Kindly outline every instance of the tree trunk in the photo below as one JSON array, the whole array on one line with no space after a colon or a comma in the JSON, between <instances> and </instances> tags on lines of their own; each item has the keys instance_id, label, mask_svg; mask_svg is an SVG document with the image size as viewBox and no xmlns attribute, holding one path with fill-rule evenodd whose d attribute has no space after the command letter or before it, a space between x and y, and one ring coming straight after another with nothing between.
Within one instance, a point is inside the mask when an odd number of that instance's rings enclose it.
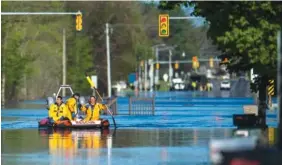
<instances>
[{"instance_id":1,"label":"tree trunk","mask_svg":"<svg viewBox=\"0 0 282 165\"><path fill-rule=\"evenodd\" d=\"M266 100L267 102L267 97L266 93L267 91L266 89L268 80L266 76L265 78L263 75L260 85L259 90L259 100L258 111L259 125L264 126L266 125L266 111L267 107Z\"/></svg>"}]
</instances>

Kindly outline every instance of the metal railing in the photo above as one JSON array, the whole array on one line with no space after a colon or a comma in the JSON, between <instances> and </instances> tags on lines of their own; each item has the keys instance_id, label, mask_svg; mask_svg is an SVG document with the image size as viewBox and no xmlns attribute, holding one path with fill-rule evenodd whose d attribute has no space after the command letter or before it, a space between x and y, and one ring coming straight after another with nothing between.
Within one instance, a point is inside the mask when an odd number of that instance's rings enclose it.
<instances>
[{"instance_id":1,"label":"metal railing","mask_svg":"<svg viewBox=\"0 0 282 165\"><path fill-rule=\"evenodd\" d=\"M108 107L110 111L111 111L113 115L117 115L118 114L117 109L117 97L113 97L115 98L103 98L104 102ZM108 112L105 113L108 115Z\"/></svg>"},{"instance_id":2,"label":"metal railing","mask_svg":"<svg viewBox=\"0 0 282 165\"><path fill-rule=\"evenodd\" d=\"M151 97L153 98L147 98L133 97L129 97L129 115L155 115L155 96Z\"/></svg>"}]
</instances>

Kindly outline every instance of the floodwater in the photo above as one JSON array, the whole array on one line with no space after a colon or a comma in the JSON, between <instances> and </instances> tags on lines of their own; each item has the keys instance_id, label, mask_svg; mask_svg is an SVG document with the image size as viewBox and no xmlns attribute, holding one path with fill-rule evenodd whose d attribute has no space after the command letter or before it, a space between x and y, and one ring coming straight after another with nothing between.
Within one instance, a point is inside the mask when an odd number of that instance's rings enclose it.
<instances>
[{"instance_id":1,"label":"floodwater","mask_svg":"<svg viewBox=\"0 0 282 165\"><path fill-rule=\"evenodd\" d=\"M209 153L208 144L210 139L217 138L228 138L233 136L234 128L232 122L232 114L243 114L242 106L253 103L252 98L240 97L209 97L204 94L198 94L185 92L168 92L164 93L157 93L155 107L156 105L155 116L139 116L119 115L115 117L118 128L101 131L79 130L39 130L37 127L37 121L47 115L43 100L31 102L27 102L8 109L3 109L1 113L2 155L2 165L28 165L32 164L49 165L67 165L78 164L112 165L118 164L127 165L188 165L200 165L209 164ZM128 113L128 98L120 97L118 100L118 113L123 114ZM270 127L277 127L277 111L268 111L267 118L267 122ZM110 116L102 116L108 119L112 123Z\"/></svg>"}]
</instances>

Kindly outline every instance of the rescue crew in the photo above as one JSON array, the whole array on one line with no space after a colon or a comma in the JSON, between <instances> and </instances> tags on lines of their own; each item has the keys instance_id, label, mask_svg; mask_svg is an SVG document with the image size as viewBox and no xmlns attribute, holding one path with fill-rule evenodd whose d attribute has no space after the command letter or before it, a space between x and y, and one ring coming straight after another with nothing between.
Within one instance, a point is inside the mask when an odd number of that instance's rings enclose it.
<instances>
[{"instance_id":1,"label":"rescue crew","mask_svg":"<svg viewBox=\"0 0 282 165\"><path fill-rule=\"evenodd\" d=\"M66 120L68 116L68 110L65 104L63 103L62 98L61 96L58 96L56 100L56 103L52 104L51 105L49 111L49 120L52 124L53 123L59 120Z\"/></svg>"},{"instance_id":2,"label":"rescue crew","mask_svg":"<svg viewBox=\"0 0 282 165\"><path fill-rule=\"evenodd\" d=\"M97 103L96 101L96 97L94 96L90 96L89 101L89 103L87 105L83 106L81 106L81 111L85 112L86 115L83 121L88 122L86 121L91 121L100 120L100 114L101 110L105 110L107 109L105 105L100 103Z\"/></svg>"},{"instance_id":3,"label":"rescue crew","mask_svg":"<svg viewBox=\"0 0 282 165\"><path fill-rule=\"evenodd\" d=\"M66 101L66 105L69 111L68 116L69 119L71 120L75 120L75 119L77 112L78 109L77 108L78 98L79 100L80 94L78 93L74 93L76 94L72 94L74 95Z\"/></svg>"}]
</instances>

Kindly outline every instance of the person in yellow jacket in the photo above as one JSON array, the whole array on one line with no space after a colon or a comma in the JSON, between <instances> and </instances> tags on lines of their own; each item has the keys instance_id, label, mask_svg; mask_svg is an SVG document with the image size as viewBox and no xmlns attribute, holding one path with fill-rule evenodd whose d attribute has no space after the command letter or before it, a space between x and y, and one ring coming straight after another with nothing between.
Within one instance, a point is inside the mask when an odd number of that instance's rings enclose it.
<instances>
[{"instance_id":1,"label":"person in yellow jacket","mask_svg":"<svg viewBox=\"0 0 282 165\"><path fill-rule=\"evenodd\" d=\"M81 111L85 112L86 116L83 121L88 122L86 121L91 121L100 120L100 114L101 110L105 110L107 109L105 105L100 103L97 103L96 101L96 97L94 96L90 96L89 102L90 103L86 105L81 107Z\"/></svg>"},{"instance_id":2,"label":"person in yellow jacket","mask_svg":"<svg viewBox=\"0 0 282 165\"><path fill-rule=\"evenodd\" d=\"M67 117L71 120L74 120L76 116L78 108L77 110L77 103L80 96L80 94L78 93L74 93L76 94L72 94L74 95L66 101L66 105L69 111L69 113Z\"/></svg>"},{"instance_id":3,"label":"person in yellow jacket","mask_svg":"<svg viewBox=\"0 0 282 165\"><path fill-rule=\"evenodd\" d=\"M63 103L62 98L61 96L58 96L56 100L56 103L52 104L51 105L49 110L49 114L48 116L51 123L53 123L59 120L66 120L66 119L68 115L68 110L65 104Z\"/></svg>"}]
</instances>

